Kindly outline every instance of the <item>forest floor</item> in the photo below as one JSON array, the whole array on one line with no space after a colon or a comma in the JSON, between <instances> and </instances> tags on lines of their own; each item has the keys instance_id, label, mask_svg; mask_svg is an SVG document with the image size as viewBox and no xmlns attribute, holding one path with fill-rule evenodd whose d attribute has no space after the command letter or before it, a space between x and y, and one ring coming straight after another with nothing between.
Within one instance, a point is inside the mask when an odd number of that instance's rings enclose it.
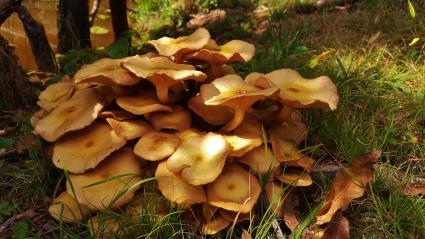
<instances>
[{"instance_id":1,"label":"forest floor","mask_svg":"<svg viewBox=\"0 0 425 239\"><path fill-rule=\"evenodd\" d=\"M344 214L350 220L350 231L352 238L425 238L425 196L409 195L403 189L406 183L425 183L425 54L425 2L413 1L416 11L416 17L411 17L406 0L374 0L360 1L352 6L334 6L318 9L307 7L296 7L289 1L268 0L270 8L255 13L240 9L227 9L226 20L205 25L220 43L228 39L248 40L256 45L256 57L247 63L233 65L243 75L254 71L266 73L279 68L294 68L306 77L329 76L337 86L340 99L337 111L327 112L311 109L301 111L308 127L309 136L303 146L307 154L323 165L346 165L359 154L379 149L383 153L375 169L374 179L367 188L364 196L354 201ZM0 137L0 237L33 238L59 237L64 238L85 238L90 236L86 225L69 226L55 221L49 217L47 210L53 196L64 188L63 172L55 168L46 156L46 144L29 136L32 130L29 121L31 111L1 113L0 129L7 129ZM143 231L152 238L189 237L194 236L183 227L177 214L163 217L160 224L151 218L144 221ZM309 211L323 199L323 195L306 205L305 212ZM158 29L150 38L170 30L158 25ZM239 237L241 232L235 229L233 237ZM413 45L412 40L417 37L421 39ZM126 217L116 211L116 217ZM265 237L274 238L272 232ZM225 232L216 238L226 236Z\"/></svg>"}]
</instances>

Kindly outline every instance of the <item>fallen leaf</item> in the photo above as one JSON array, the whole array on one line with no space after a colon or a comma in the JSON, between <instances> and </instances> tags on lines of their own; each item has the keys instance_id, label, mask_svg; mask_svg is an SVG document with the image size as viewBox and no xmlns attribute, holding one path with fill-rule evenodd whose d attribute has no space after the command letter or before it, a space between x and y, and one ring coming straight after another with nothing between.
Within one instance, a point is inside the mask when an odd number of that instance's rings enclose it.
<instances>
[{"instance_id":1,"label":"fallen leaf","mask_svg":"<svg viewBox=\"0 0 425 239\"><path fill-rule=\"evenodd\" d=\"M423 184L407 183L403 188L402 193L407 196L418 195L420 194L425 195L425 184Z\"/></svg>"},{"instance_id":2,"label":"fallen leaf","mask_svg":"<svg viewBox=\"0 0 425 239\"><path fill-rule=\"evenodd\" d=\"M299 197L299 190L294 188L286 195L282 210L284 221L288 228L294 231L296 227L300 224L301 217L298 209L296 208L300 206Z\"/></svg>"},{"instance_id":3,"label":"fallen leaf","mask_svg":"<svg viewBox=\"0 0 425 239\"><path fill-rule=\"evenodd\" d=\"M249 233L249 232L244 229L242 229L242 232L241 239L252 239L252 237Z\"/></svg>"},{"instance_id":4,"label":"fallen leaf","mask_svg":"<svg viewBox=\"0 0 425 239\"><path fill-rule=\"evenodd\" d=\"M349 221L342 215L342 211L338 211L333 217L331 221L327 226L324 231L324 233L322 239L348 239L350 238L349 233Z\"/></svg>"},{"instance_id":5,"label":"fallen leaf","mask_svg":"<svg viewBox=\"0 0 425 239\"><path fill-rule=\"evenodd\" d=\"M373 164L376 163L381 154L378 150L370 153L362 155L353 160L350 167L342 169L338 171L325 200L323 209L321 209L316 217L316 224L321 225L330 222L334 214L339 210L345 210L353 199L363 196L365 187L372 179L374 170L373 169Z\"/></svg>"}]
</instances>

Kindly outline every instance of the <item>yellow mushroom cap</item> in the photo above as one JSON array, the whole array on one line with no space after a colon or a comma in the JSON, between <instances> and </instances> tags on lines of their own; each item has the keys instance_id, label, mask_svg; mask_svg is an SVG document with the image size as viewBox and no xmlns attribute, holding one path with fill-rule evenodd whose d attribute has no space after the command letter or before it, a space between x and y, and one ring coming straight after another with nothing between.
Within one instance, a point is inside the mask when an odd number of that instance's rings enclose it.
<instances>
[{"instance_id":1,"label":"yellow mushroom cap","mask_svg":"<svg viewBox=\"0 0 425 239\"><path fill-rule=\"evenodd\" d=\"M142 136L146 133L152 130L150 126L146 121L142 120L129 120L119 121L112 118L107 118L106 120L118 136L126 140L130 140L141 137Z\"/></svg>"},{"instance_id":2,"label":"yellow mushroom cap","mask_svg":"<svg viewBox=\"0 0 425 239\"><path fill-rule=\"evenodd\" d=\"M62 221L66 223L81 222L88 214L90 210L86 205L77 202L75 198L66 192L62 192L59 196L54 199L48 210L51 216L57 220Z\"/></svg>"},{"instance_id":3,"label":"yellow mushroom cap","mask_svg":"<svg viewBox=\"0 0 425 239\"><path fill-rule=\"evenodd\" d=\"M33 128L35 128L38 122L49 113L42 109L38 111L33 114L30 119L30 123ZM36 133L35 130L34 132Z\"/></svg>"},{"instance_id":4,"label":"yellow mushroom cap","mask_svg":"<svg viewBox=\"0 0 425 239\"><path fill-rule=\"evenodd\" d=\"M172 108L166 105L161 104L156 98L156 97L148 92L133 96L125 96L117 98L116 102L118 106L119 106L123 109L136 115L139 115L146 114L158 111L167 111L171 112Z\"/></svg>"},{"instance_id":5,"label":"yellow mushroom cap","mask_svg":"<svg viewBox=\"0 0 425 239\"><path fill-rule=\"evenodd\" d=\"M284 192L281 186L276 183L272 182L268 182L266 185L265 190L266 194L266 198L270 205L272 212L278 219L283 217L283 213L282 209L284 202L285 197Z\"/></svg>"},{"instance_id":6,"label":"yellow mushroom cap","mask_svg":"<svg viewBox=\"0 0 425 239\"><path fill-rule=\"evenodd\" d=\"M197 71L194 66L185 64L178 64L166 57L161 56L152 58L136 56L122 63L123 67L127 69L136 75L143 78L149 80L154 86L155 84L156 91L159 101L164 102L168 102L168 91L170 87L177 84L181 81L193 79L191 80L202 81L206 79L206 75L200 71Z\"/></svg>"},{"instance_id":7,"label":"yellow mushroom cap","mask_svg":"<svg viewBox=\"0 0 425 239\"><path fill-rule=\"evenodd\" d=\"M166 158L173 154L176 150L180 143L180 139L176 136L172 134L156 131L150 131L141 137L137 143L134 148L134 153L140 157L146 160L151 161L158 161Z\"/></svg>"},{"instance_id":8,"label":"yellow mushroom cap","mask_svg":"<svg viewBox=\"0 0 425 239\"><path fill-rule=\"evenodd\" d=\"M74 84L71 82L59 82L49 86L43 91L40 93L37 104L43 109L48 112L52 110L64 101L69 99L74 91Z\"/></svg>"},{"instance_id":9,"label":"yellow mushroom cap","mask_svg":"<svg viewBox=\"0 0 425 239\"><path fill-rule=\"evenodd\" d=\"M233 114L231 109L225 106L217 105L206 105L199 94L197 96L193 97L189 100L187 104L189 109L190 109L208 123L212 125L222 125L228 122L233 118Z\"/></svg>"},{"instance_id":10,"label":"yellow mushroom cap","mask_svg":"<svg viewBox=\"0 0 425 239\"><path fill-rule=\"evenodd\" d=\"M77 92L69 99L63 102L55 108L46 116L41 119L36 125L35 130L42 138L50 142L52 142L56 140L67 132L81 129L91 124L97 117L97 116L104 106L104 100L99 95L96 89L89 88Z\"/></svg>"},{"instance_id":11,"label":"yellow mushroom cap","mask_svg":"<svg viewBox=\"0 0 425 239\"><path fill-rule=\"evenodd\" d=\"M108 118L112 118L119 121L131 119L135 117L135 115L131 113L124 110L118 109L110 109L112 110L108 110L100 112L98 116L101 118L105 119Z\"/></svg>"},{"instance_id":12,"label":"yellow mushroom cap","mask_svg":"<svg viewBox=\"0 0 425 239\"><path fill-rule=\"evenodd\" d=\"M332 111L336 109L339 99L336 86L329 77L323 76L313 79L304 79L297 71L290 69L279 69L265 75L274 85L279 87L281 91L279 96L284 103L294 108L314 107L321 108Z\"/></svg>"},{"instance_id":13,"label":"yellow mushroom cap","mask_svg":"<svg viewBox=\"0 0 425 239\"><path fill-rule=\"evenodd\" d=\"M206 133L202 132L195 128L187 128L189 129L184 129L186 130L176 132L175 134L182 142L185 141L194 136L199 136L204 134Z\"/></svg>"},{"instance_id":14,"label":"yellow mushroom cap","mask_svg":"<svg viewBox=\"0 0 425 239\"><path fill-rule=\"evenodd\" d=\"M266 74L256 72L252 72L246 76L244 80L247 84L263 89L265 89L270 88L274 86L271 82L265 75Z\"/></svg>"},{"instance_id":15,"label":"yellow mushroom cap","mask_svg":"<svg viewBox=\"0 0 425 239\"><path fill-rule=\"evenodd\" d=\"M218 211L218 208L211 205L207 203L203 203L201 207L202 215L204 219L205 223L206 222L212 221L211 220Z\"/></svg>"},{"instance_id":16,"label":"yellow mushroom cap","mask_svg":"<svg viewBox=\"0 0 425 239\"><path fill-rule=\"evenodd\" d=\"M236 221L237 223L245 221L249 221L251 218L251 213L240 213L232 211L230 211L220 208L218 211L221 216L226 220L231 222L235 222Z\"/></svg>"},{"instance_id":17,"label":"yellow mushroom cap","mask_svg":"<svg viewBox=\"0 0 425 239\"><path fill-rule=\"evenodd\" d=\"M96 61L90 64L83 65L79 71L78 70L74 76L75 84L90 83L94 82L103 84L108 85L122 85L126 86L133 85L139 82L141 79L125 69L121 68L121 63L127 61L130 57L120 59L116 59L104 58Z\"/></svg>"},{"instance_id":18,"label":"yellow mushroom cap","mask_svg":"<svg viewBox=\"0 0 425 239\"><path fill-rule=\"evenodd\" d=\"M207 44L210 38L209 32L204 28L198 28L198 29L191 34L192 35L180 37L176 39L168 37L163 37L156 40L151 40L147 42L154 46L160 55L165 56L175 56L175 58L180 59L182 54L183 55L193 51L201 49Z\"/></svg>"},{"instance_id":19,"label":"yellow mushroom cap","mask_svg":"<svg viewBox=\"0 0 425 239\"><path fill-rule=\"evenodd\" d=\"M312 183L312 179L308 173L301 169L297 168L286 168L283 172L283 173L274 177L282 182L295 186L310 186Z\"/></svg>"},{"instance_id":20,"label":"yellow mushroom cap","mask_svg":"<svg viewBox=\"0 0 425 239\"><path fill-rule=\"evenodd\" d=\"M177 175L168 170L165 161L159 163L156 171L155 176L158 182L158 188L167 199L180 205L188 206L197 203L203 203L207 201L206 196L204 189L200 186L191 185L187 183Z\"/></svg>"},{"instance_id":21,"label":"yellow mushroom cap","mask_svg":"<svg viewBox=\"0 0 425 239\"><path fill-rule=\"evenodd\" d=\"M245 133L243 134L227 135L223 135L223 136L230 145L232 149L232 151L229 156L236 157L241 157L254 148L259 146L263 143L263 139L258 136L258 135L251 133Z\"/></svg>"},{"instance_id":22,"label":"yellow mushroom cap","mask_svg":"<svg viewBox=\"0 0 425 239\"><path fill-rule=\"evenodd\" d=\"M219 214L212 219L203 225L202 230L202 234L207 235L213 235L218 233L228 227L231 223L231 221L226 220L224 217Z\"/></svg>"},{"instance_id":23,"label":"yellow mushroom cap","mask_svg":"<svg viewBox=\"0 0 425 239\"><path fill-rule=\"evenodd\" d=\"M126 140L119 137L107 123L101 122L96 122L85 129L68 134L60 138L56 143L54 147L52 161L56 167L65 169L73 173L82 173L89 169L94 168L109 155L126 144Z\"/></svg>"},{"instance_id":24,"label":"yellow mushroom cap","mask_svg":"<svg viewBox=\"0 0 425 239\"><path fill-rule=\"evenodd\" d=\"M180 131L182 131L189 128L191 124L191 116L189 111L180 106L175 106L172 112L156 112L149 114L148 119L152 126L155 130L168 129L172 129Z\"/></svg>"},{"instance_id":25,"label":"yellow mushroom cap","mask_svg":"<svg viewBox=\"0 0 425 239\"><path fill-rule=\"evenodd\" d=\"M255 148L247 153L238 160L238 162L248 165L253 173L259 175L264 175L270 172L271 173L275 171L280 165L280 164L272 153L270 148L266 148L264 145L259 147Z\"/></svg>"},{"instance_id":26,"label":"yellow mushroom cap","mask_svg":"<svg viewBox=\"0 0 425 239\"><path fill-rule=\"evenodd\" d=\"M206 192L207 190L208 203L214 206L228 210L244 213L250 212L257 201L261 191L261 188L257 179L246 170L237 164L228 164L217 179L213 182L207 185Z\"/></svg>"},{"instance_id":27,"label":"yellow mushroom cap","mask_svg":"<svg viewBox=\"0 0 425 239\"><path fill-rule=\"evenodd\" d=\"M274 129L273 127L270 131L270 141L272 145L272 150L275 156L279 162L284 162L298 160L305 156L297 147L295 143L289 140L279 137L279 135L277 131L273 130Z\"/></svg>"},{"instance_id":28,"label":"yellow mushroom cap","mask_svg":"<svg viewBox=\"0 0 425 239\"><path fill-rule=\"evenodd\" d=\"M259 138L263 138L263 131L262 126L259 121L255 117L250 114L247 114L242 122L234 131L235 134L239 134L243 135L248 134L256 135Z\"/></svg>"},{"instance_id":29,"label":"yellow mushroom cap","mask_svg":"<svg viewBox=\"0 0 425 239\"><path fill-rule=\"evenodd\" d=\"M245 110L257 101L273 95L280 90L277 87L265 89L261 89L256 87L251 86L244 82L240 76L232 74L234 75L228 75L216 79L209 84L201 85L200 94L206 105L224 105L234 109L235 113L232 121L228 122L223 129L223 131L229 132L237 128L244 118Z\"/></svg>"},{"instance_id":30,"label":"yellow mushroom cap","mask_svg":"<svg viewBox=\"0 0 425 239\"><path fill-rule=\"evenodd\" d=\"M194 136L185 141L179 146L174 154L169 157L166 164L168 170L174 173L180 173L183 180L192 185L203 185L214 181L222 171L226 161L227 156L231 151L231 147L223 137L223 136L211 132L205 135L199 136Z\"/></svg>"},{"instance_id":31,"label":"yellow mushroom cap","mask_svg":"<svg viewBox=\"0 0 425 239\"><path fill-rule=\"evenodd\" d=\"M85 204L90 208L100 210L106 208L112 208L122 206L131 200L134 196L135 191L140 187L134 185L141 179L140 176L141 171L140 164L137 158L129 148L125 148L116 152L111 155L94 169L86 172L83 174L69 174L70 182L67 182L67 192L72 193L71 183L78 201Z\"/></svg>"},{"instance_id":32,"label":"yellow mushroom cap","mask_svg":"<svg viewBox=\"0 0 425 239\"><path fill-rule=\"evenodd\" d=\"M252 59L255 53L255 47L251 44L247 42L239 40L234 40L230 41L223 45L219 46L216 44L214 40L210 39L206 47L198 51L185 55L184 59L193 59L202 60L210 63L216 65L222 65L229 62L238 61L242 61L246 62Z\"/></svg>"}]
</instances>

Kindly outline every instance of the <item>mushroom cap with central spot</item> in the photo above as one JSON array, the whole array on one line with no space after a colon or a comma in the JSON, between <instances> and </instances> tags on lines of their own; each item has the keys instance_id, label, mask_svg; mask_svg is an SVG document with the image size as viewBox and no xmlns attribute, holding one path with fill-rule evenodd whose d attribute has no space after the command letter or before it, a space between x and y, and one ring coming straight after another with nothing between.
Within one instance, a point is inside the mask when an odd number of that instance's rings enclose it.
<instances>
[{"instance_id":1,"label":"mushroom cap with central spot","mask_svg":"<svg viewBox=\"0 0 425 239\"><path fill-rule=\"evenodd\" d=\"M122 85L126 86L133 85L139 82L141 79L133 74L127 70L121 67L121 63L126 61L132 58L129 57L121 59L116 59L104 58L96 61L90 64L83 65L79 71L78 70L74 76L75 84L90 83L94 82L103 84L108 85Z\"/></svg>"},{"instance_id":2,"label":"mushroom cap with central spot","mask_svg":"<svg viewBox=\"0 0 425 239\"><path fill-rule=\"evenodd\" d=\"M191 116L189 111L185 109L181 106L174 106L172 112L156 112L149 114L148 119L152 126L156 130L167 129L171 129L179 131L185 130L189 128L191 124Z\"/></svg>"},{"instance_id":3,"label":"mushroom cap with central spot","mask_svg":"<svg viewBox=\"0 0 425 239\"><path fill-rule=\"evenodd\" d=\"M136 115L146 114L158 111L167 111L171 112L172 108L166 105L161 104L154 95L149 92L145 92L134 96L125 96L117 98L116 101L117 105L123 109Z\"/></svg>"},{"instance_id":4,"label":"mushroom cap with central spot","mask_svg":"<svg viewBox=\"0 0 425 239\"><path fill-rule=\"evenodd\" d=\"M272 153L270 149L263 145L259 147L255 148L247 153L237 161L239 162L248 165L253 173L259 175L264 175L270 172L271 173L275 172L280 165L280 164Z\"/></svg>"},{"instance_id":5,"label":"mushroom cap with central spot","mask_svg":"<svg viewBox=\"0 0 425 239\"><path fill-rule=\"evenodd\" d=\"M162 160L168 157L174 153L180 144L180 139L175 135L167 133L156 131L150 131L141 137L137 143L134 148L134 153L140 157L146 160L151 161L157 161Z\"/></svg>"},{"instance_id":6,"label":"mushroom cap with central spot","mask_svg":"<svg viewBox=\"0 0 425 239\"><path fill-rule=\"evenodd\" d=\"M227 135L223 135L223 136L230 145L232 149L232 151L229 156L234 157L241 157L251 150L256 147L258 147L263 143L263 139L257 135L253 133L245 133L243 134Z\"/></svg>"},{"instance_id":7,"label":"mushroom cap with central spot","mask_svg":"<svg viewBox=\"0 0 425 239\"><path fill-rule=\"evenodd\" d=\"M112 118L107 118L106 120L118 136L126 140L130 140L138 138L142 136L146 133L152 130L151 126L145 121L143 120L126 120L122 121L116 120Z\"/></svg>"},{"instance_id":8,"label":"mushroom cap with central spot","mask_svg":"<svg viewBox=\"0 0 425 239\"><path fill-rule=\"evenodd\" d=\"M173 56L178 59L180 59L182 55L201 49L207 44L210 38L209 32L204 28L198 28L198 29L191 34L192 35L180 37L176 39L168 37L163 37L156 40L151 40L147 43L154 46L160 55L165 56Z\"/></svg>"},{"instance_id":9,"label":"mushroom cap with central spot","mask_svg":"<svg viewBox=\"0 0 425 239\"><path fill-rule=\"evenodd\" d=\"M295 186L310 186L312 183L312 179L310 175L302 169L298 168L294 168L290 167L292 168L287 168L279 175L275 176L275 178L282 182Z\"/></svg>"},{"instance_id":10,"label":"mushroom cap with central spot","mask_svg":"<svg viewBox=\"0 0 425 239\"><path fill-rule=\"evenodd\" d=\"M89 88L77 92L69 99L63 102L55 108L46 116L41 119L36 125L35 130L42 138L50 142L52 142L56 140L67 132L81 129L91 124L97 117L100 111L103 109L105 102L99 94L96 89Z\"/></svg>"},{"instance_id":11,"label":"mushroom cap with central spot","mask_svg":"<svg viewBox=\"0 0 425 239\"><path fill-rule=\"evenodd\" d=\"M213 182L207 185L207 193L208 203L214 206L228 210L244 213L250 212L256 203L261 191L260 185L256 177L251 174L246 170L237 164L228 164L217 179Z\"/></svg>"},{"instance_id":12,"label":"mushroom cap with central spot","mask_svg":"<svg viewBox=\"0 0 425 239\"><path fill-rule=\"evenodd\" d=\"M82 130L70 133L59 139L54 146L52 161L56 167L64 169L73 173L82 173L89 169L94 168L111 153L122 147L126 144L126 140L118 136L107 123L99 121Z\"/></svg>"},{"instance_id":13,"label":"mushroom cap with central spot","mask_svg":"<svg viewBox=\"0 0 425 239\"><path fill-rule=\"evenodd\" d=\"M69 178L72 183L73 189L71 187L70 183L67 181L67 192L71 194L74 189L77 200L89 206L89 208L96 209L112 208L122 206L131 200L134 196L135 191L140 187L134 185L141 179L140 175L141 171L140 164L137 158L129 148L125 148L115 152L111 155L94 169L86 172L83 174L70 174Z\"/></svg>"},{"instance_id":14,"label":"mushroom cap with central spot","mask_svg":"<svg viewBox=\"0 0 425 239\"><path fill-rule=\"evenodd\" d=\"M158 182L158 188L167 199L180 205L187 206L197 203L203 203L207 201L205 192L202 186L197 186L189 184L182 179L176 174L168 170L165 161L159 163L156 171L155 176Z\"/></svg>"},{"instance_id":15,"label":"mushroom cap with central spot","mask_svg":"<svg viewBox=\"0 0 425 239\"><path fill-rule=\"evenodd\" d=\"M203 185L212 182L219 176L222 171L226 161L227 155L231 152L231 148L223 136L213 133L207 133L209 134L198 136L194 136L185 141L178 147L176 151L167 161L166 167L172 172L176 173L180 173L183 180L193 185Z\"/></svg>"},{"instance_id":16,"label":"mushroom cap with central spot","mask_svg":"<svg viewBox=\"0 0 425 239\"><path fill-rule=\"evenodd\" d=\"M135 191L140 187L134 185L141 179L140 175L141 171L140 164L130 148L124 148L114 153L101 163L94 169L86 172L83 174L70 174L69 178L72 183L73 188L78 201L87 205L89 208L96 209L112 208L121 206L129 202L134 196ZM68 193L72 193L72 189L68 181L67 183L66 188Z\"/></svg>"}]
</instances>

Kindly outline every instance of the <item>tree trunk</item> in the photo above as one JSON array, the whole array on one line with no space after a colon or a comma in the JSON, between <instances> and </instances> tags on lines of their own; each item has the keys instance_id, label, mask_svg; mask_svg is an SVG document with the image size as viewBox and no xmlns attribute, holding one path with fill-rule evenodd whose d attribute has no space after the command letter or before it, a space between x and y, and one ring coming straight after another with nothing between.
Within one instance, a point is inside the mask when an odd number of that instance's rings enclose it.
<instances>
[{"instance_id":1,"label":"tree trunk","mask_svg":"<svg viewBox=\"0 0 425 239\"><path fill-rule=\"evenodd\" d=\"M38 70L42 71L53 72L57 71L56 66L55 57L51 49L47 38L45 32L43 25L34 19L31 15L26 8L20 5L15 8L17 12L21 21L22 21L24 28L32 49L33 54L35 58L37 64Z\"/></svg>"},{"instance_id":2,"label":"tree trunk","mask_svg":"<svg viewBox=\"0 0 425 239\"><path fill-rule=\"evenodd\" d=\"M85 48L91 46L90 39L90 35L89 8L88 0L57 0L57 17L58 39L58 53L64 53L71 49L76 48Z\"/></svg>"},{"instance_id":3,"label":"tree trunk","mask_svg":"<svg viewBox=\"0 0 425 239\"><path fill-rule=\"evenodd\" d=\"M0 25L14 12L16 7L21 5L22 0L0 0Z\"/></svg>"},{"instance_id":4,"label":"tree trunk","mask_svg":"<svg viewBox=\"0 0 425 239\"><path fill-rule=\"evenodd\" d=\"M111 10L112 22L113 29L115 37L115 41L116 40L121 37L124 37L126 33L127 33L129 29L127 17L127 13L126 0L109 0L109 5Z\"/></svg>"},{"instance_id":5,"label":"tree trunk","mask_svg":"<svg viewBox=\"0 0 425 239\"><path fill-rule=\"evenodd\" d=\"M12 110L21 109L26 107L31 106L35 103L36 98L32 86L30 85L24 72L20 65L18 63L17 58L14 53L12 48L4 38L0 36L0 105L0 110Z\"/></svg>"},{"instance_id":6,"label":"tree trunk","mask_svg":"<svg viewBox=\"0 0 425 239\"><path fill-rule=\"evenodd\" d=\"M101 0L93 0L93 4L89 14L89 17L90 25L93 26L94 21L96 17L96 15L99 9Z\"/></svg>"}]
</instances>

